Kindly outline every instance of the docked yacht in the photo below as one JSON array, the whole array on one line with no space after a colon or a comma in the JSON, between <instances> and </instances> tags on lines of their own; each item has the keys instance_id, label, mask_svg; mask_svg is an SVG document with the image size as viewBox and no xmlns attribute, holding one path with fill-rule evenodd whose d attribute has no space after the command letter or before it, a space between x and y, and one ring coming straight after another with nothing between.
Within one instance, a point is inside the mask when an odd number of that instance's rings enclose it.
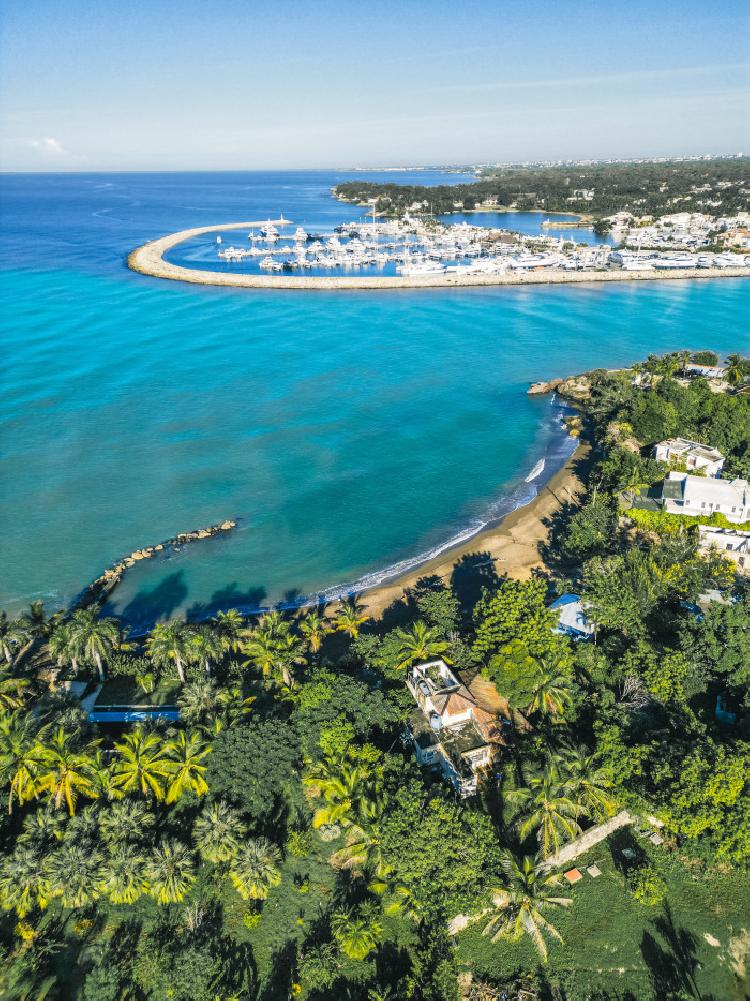
<instances>
[{"instance_id":1,"label":"docked yacht","mask_svg":"<svg viewBox=\"0 0 750 1001\"><path fill-rule=\"evenodd\" d=\"M273 258L268 256L259 261L259 267L264 270L275 271L281 271L283 266Z\"/></svg>"}]
</instances>

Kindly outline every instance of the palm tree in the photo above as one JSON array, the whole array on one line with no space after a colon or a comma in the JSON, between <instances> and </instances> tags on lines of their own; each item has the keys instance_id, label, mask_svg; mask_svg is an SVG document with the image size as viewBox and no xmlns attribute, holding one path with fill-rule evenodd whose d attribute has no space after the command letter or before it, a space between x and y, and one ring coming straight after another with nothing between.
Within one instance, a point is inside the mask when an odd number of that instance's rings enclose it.
<instances>
[{"instance_id":1,"label":"palm tree","mask_svg":"<svg viewBox=\"0 0 750 1001\"><path fill-rule=\"evenodd\" d=\"M557 769L549 764L541 777L532 778L527 786L508 792L507 799L510 804L520 806L521 810L517 825L521 839L524 840L535 830L542 854L546 858L558 851L563 844L574 839L582 832L578 820L581 812L579 807L570 796L570 790L560 779Z\"/></svg>"},{"instance_id":2,"label":"palm tree","mask_svg":"<svg viewBox=\"0 0 750 1001\"><path fill-rule=\"evenodd\" d=\"M726 381L731 385L738 385L745 381L746 374L746 368L747 364L743 359L741 355L735 353L728 356L725 374Z\"/></svg>"},{"instance_id":3,"label":"palm tree","mask_svg":"<svg viewBox=\"0 0 750 1001\"><path fill-rule=\"evenodd\" d=\"M8 665L12 663L20 647L22 647L28 638L19 620L9 620L6 611L0 611L0 653L5 659Z\"/></svg>"},{"instance_id":4,"label":"palm tree","mask_svg":"<svg viewBox=\"0 0 750 1001\"><path fill-rule=\"evenodd\" d=\"M124 735L121 741L115 743L114 748L118 756L113 766L112 777L113 787L125 793L139 791L142 796L151 796L160 801L164 795L163 781L171 775L167 755L167 748L155 733L147 733L139 726Z\"/></svg>"},{"instance_id":5,"label":"palm tree","mask_svg":"<svg viewBox=\"0 0 750 1001\"><path fill-rule=\"evenodd\" d=\"M40 758L40 774L38 780L38 790L48 792L56 810L66 803L70 817L75 813L79 793L94 799L97 792L89 776L90 758L86 751L81 752L75 749L73 735L59 727L48 741L42 742Z\"/></svg>"},{"instance_id":6,"label":"palm tree","mask_svg":"<svg viewBox=\"0 0 750 1001\"><path fill-rule=\"evenodd\" d=\"M616 802L606 791L610 783L605 770L598 765L593 754L589 753L585 747L579 746L563 752L566 782L570 795L582 814L599 821L612 816L616 809Z\"/></svg>"},{"instance_id":7,"label":"palm tree","mask_svg":"<svg viewBox=\"0 0 750 1001\"><path fill-rule=\"evenodd\" d=\"M235 858L247 833L246 828L238 812L222 799L208 805L196 819L193 829L193 837L199 854L204 861L215 863L226 863Z\"/></svg>"},{"instance_id":8,"label":"palm tree","mask_svg":"<svg viewBox=\"0 0 750 1001\"><path fill-rule=\"evenodd\" d=\"M337 758L328 757L311 769L303 783L325 802L316 810L313 819L313 828L336 825L347 828L358 822L370 822L378 813L383 766L376 764L366 748L350 748L343 757Z\"/></svg>"},{"instance_id":9,"label":"palm tree","mask_svg":"<svg viewBox=\"0 0 750 1001\"><path fill-rule=\"evenodd\" d=\"M0 861L0 905L6 910L14 909L21 920L35 908L46 909L52 896L47 859L39 850L27 844L17 844L11 855L4 855Z\"/></svg>"},{"instance_id":10,"label":"palm tree","mask_svg":"<svg viewBox=\"0 0 750 1001\"><path fill-rule=\"evenodd\" d=\"M59 667L70 663L77 674L78 668L78 662L80 658L80 652L73 640L73 628L70 621L61 621L55 627L49 639L48 647L51 655Z\"/></svg>"},{"instance_id":11,"label":"palm tree","mask_svg":"<svg viewBox=\"0 0 750 1001\"><path fill-rule=\"evenodd\" d=\"M127 843L142 841L154 824L156 819L153 813L144 802L125 799L115 803L107 810L102 812L100 819L100 830L102 839L107 846L114 847Z\"/></svg>"},{"instance_id":12,"label":"palm tree","mask_svg":"<svg viewBox=\"0 0 750 1001\"><path fill-rule=\"evenodd\" d=\"M97 748L89 756L88 768L87 772L94 792L94 798L101 799L108 801L121 798L122 792L114 787L112 783L112 771L110 763L105 757L101 749Z\"/></svg>"},{"instance_id":13,"label":"palm tree","mask_svg":"<svg viewBox=\"0 0 750 1001\"><path fill-rule=\"evenodd\" d=\"M449 645L446 641L441 638L438 632L421 619L413 623L409 629L398 629L395 634L399 642L396 654L398 658L397 667L401 669L406 669L416 663L428 661L443 656Z\"/></svg>"},{"instance_id":14,"label":"palm tree","mask_svg":"<svg viewBox=\"0 0 750 1001\"><path fill-rule=\"evenodd\" d=\"M144 867L143 873L150 893L160 905L181 902L196 878L192 855L189 849L184 844L172 839L163 839L153 850Z\"/></svg>"},{"instance_id":15,"label":"palm tree","mask_svg":"<svg viewBox=\"0 0 750 1001\"><path fill-rule=\"evenodd\" d=\"M365 906L356 911L349 909L342 909L335 911L331 918L331 930L334 938L340 950L352 960L363 960L375 950L382 938L383 931L382 925L371 908Z\"/></svg>"},{"instance_id":16,"label":"palm tree","mask_svg":"<svg viewBox=\"0 0 750 1001\"><path fill-rule=\"evenodd\" d=\"M232 883L243 900L265 900L271 888L279 885L281 881L281 874L278 868L281 858L281 853L277 847L264 837L259 837L245 842L230 863L229 874Z\"/></svg>"},{"instance_id":17,"label":"palm tree","mask_svg":"<svg viewBox=\"0 0 750 1001\"><path fill-rule=\"evenodd\" d=\"M132 904L147 890L147 884L144 873L145 859L133 845L121 843L113 846L104 858L101 868L98 888L113 904Z\"/></svg>"},{"instance_id":18,"label":"palm tree","mask_svg":"<svg viewBox=\"0 0 750 1001\"><path fill-rule=\"evenodd\" d=\"M180 730L175 739L170 742L167 748L169 758L165 764L166 774L170 776L166 797L168 805L180 798L187 789L191 790L199 797L204 795L209 790L204 777L207 765L200 763L211 752L211 746L202 741L200 734L194 731L188 735L185 730Z\"/></svg>"},{"instance_id":19,"label":"palm tree","mask_svg":"<svg viewBox=\"0 0 750 1001\"><path fill-rule=\"evenodd\" d=\"M220 659L225 651L225 647L220 636L209 626L203 625L193 629L190 641L193 659L204 667L206 677L211 675L211 665Z\"/></svg>"},{"instance_id":20,"label":"palm tree","mask_svg":"<svg viewBox=\"0 0 750 1001\"><path fill-rule=\"evenodd\" d=\"M548 951L545 935L562 942L562 937L555 927L546 919L545 912L558 907L567 907L572 903L572 899L555 895L560 876L547 874L530 856L525 856L519 865L510 853L506 852L502 864L508 883L507 890L497 890L493 895L499 908L492 916L482 931L495 942L502 937L518 940L525 934L529 935L543 962L547 961Z\"/></svg>"},{"instance_id":21,"label":"palm tree","mask_svg":"<svg viewBox=\"0 0 750 1001\"><path fill-rule=\"evenodd\" d=\"M352 639L356 639L358 637L361 625L367 621L368 617L362 604L358 602L357 595L353 595L343 602L338 610L334 621L336 630L343 632Z\"/></svg>"},{"instance_id":22,"label":"palm tree","mask_svg":"<svg viewBox=\"0 0 750 1001\"><path fill-rule=\"evenodd\" d=\"M301 653L298 640L288 632L288 624L284 623L285 628L260 628L251 632L243 645L243 649L248 658L245 666L255 666L260 670L264 678L280 679L287 687L292 685L292 666L301 660ZM270 615L263 618L269 619Z\"/></svg>"},{"instance_id":23,"label":"palm tree","mask_svg":"<svg viewBox=\"0 0 750 1001\"><path fill-rule=\"evenodd\" d=\"M14 677L4 670L0 670L0 713L5 713L9 711L19 709L23 706L25 697L29 694L30 683L26 680Z\"/></svg>"},{"instance_id":24,"label":"palm tree","mask_svg":"<svg viewBox=\"0 0 750 1001\"><path fill-rule=\"evenodd\" d=\"M0 717L0 783L10 785L9 794L8 813L12 812L14 799L20 806L38 795L38 782L42 766L41 748L38 740L43 737L44 730L38 730L35 722L31 716L16 713Z\"/></svg>"},{"instance_id":25,"label":"palm tree","mask_svg":"<svg viewBox=\"0 0 750 1001\"><path fill-rule=\"evenodd\" d=\"M325 638L331 630L331 624L324 614L317 608L308 612L301 620L299 624L299 630L310 652L317 655L320 651Z\"/></svg>"},{"instance_id":26,"label":"palm tree","mask_svg":"<svg viewBox=\"0 0 750 1001\"><path fill-rule=\"evenodd\" d=\"M48 637L55 623L60 618L61 612L56 613L49 620L45 614L43 601L37 600L31 602L27 611L21 614L18 623L31 639L40 639Z\"/></svg>"},{"instance_id":27,"label":"palm tree","mask_svg":"<svg viewBox=\"0 0 750 1001\"><path fill-rule=\"evenodd\" d=\"M192 636L192 629L182 621L176 620L165 623L157 623L147 641L146 645L148 654L155 666L163 668L175 665L181 682L185 683L185 664L190 661L192 652L191 640Z\"/></svg>"},{"instance_id":28,"label":"palm tree","mask_svg":"<svg viewBox=\"0 0 750 1001\"><path fill-rule=\"evenodd\" d=\"M225 612L218 612L214 620L213 628L221 640L224 650L231 652L237 652L241 647L241 642L243 631L245 627L245 621L237 609L230 609Z\"/></svg>"},{"instance_id":29,"label":"palm tree","mask_svg":"<svg viewBox=\"0 0 750 1001\"><path fill-rule=\"evenodd\" d=\"M62 840L65 826L65 822L60 814L45 808L37 808L34 812L25 816L23 822L21 832L16 839L16 843L43 850L58 841Z\"/></svg>"},{"instance_id":30,"label":"palm tree","mask_svg":"<svg viewBox=\"0 0 750 1001\"><path fill-rule=\"evenodd\" d=\"M529 715L537 712L541 715L560 718L571 704L573 699L570 687L570 680L568 675L558 672L554 666L548 667L545 663L541 663L542 672L533 690L533 698L526 711Z\"/></svg>"},{"instance_id":31,"label":"palm tree","mask_svg":"<svg viewBox=\"0 0 750 1001\"><path fill-rule=\"evenodd\" d=\"M99 618L95 610L86 608L75 611L70 620L70 642L83 659L96 664L101 682L105 680L104 664L119 644L121 638L118 624L114 618Z\"/></svg>"},{"instance_id":32,"label":"palm tree","mask_svg":"<svg viewBox=\"0 0 750 1001\"><path fill-rule=\"evenodd\" d=\"M51 855L49 868L51 890L53 897L59 897L64 907L77 908L92 903L100 894L99 888L101 876L101 855L89 845L83 845L72 843L65 843Z\"/></svg>"},{"instance_id":33,"label":"palm tree","mask_svg":"<svg viewBox=\"0 0 750 1001\"><path fill-rule=\"evenodd\" d=\"M229 728L247 717L255 700L254 696L245 699L239 686L224 687L220 689L211 678L198 678L186 683L177 700L182 720L189 726L198 726L217 735L223 728Z\"/></svg>"}]
</instances>

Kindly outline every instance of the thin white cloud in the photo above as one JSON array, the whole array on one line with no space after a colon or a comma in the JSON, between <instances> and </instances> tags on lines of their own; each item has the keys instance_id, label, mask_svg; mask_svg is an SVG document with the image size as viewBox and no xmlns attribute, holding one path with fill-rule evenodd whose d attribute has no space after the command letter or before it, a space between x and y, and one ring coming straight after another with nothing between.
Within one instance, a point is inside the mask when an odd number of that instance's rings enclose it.
<instances>
[{"instance_id":1,"label":"thin white cloud","mask_svg":"<svg viewBox=\"0 0 750 1001\"><path fill-rule=\"evenodd\" d=\"M58 158L62 158L70 156L70 154L59 140L53 137L44 137L46 138L27 140L26 145L35 150L45 157Z\"/></svg>"}]
</instances>

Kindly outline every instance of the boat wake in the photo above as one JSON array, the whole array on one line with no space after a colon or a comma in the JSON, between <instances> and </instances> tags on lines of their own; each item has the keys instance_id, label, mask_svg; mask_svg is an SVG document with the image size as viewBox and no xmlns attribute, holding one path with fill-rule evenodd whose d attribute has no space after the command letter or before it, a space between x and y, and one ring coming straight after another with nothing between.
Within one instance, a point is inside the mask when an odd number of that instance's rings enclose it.
<instances>
[{"instance_id":1,"label":"boat wake","mask_svg":"<svg viewBox=\"0 0 750 1001\"><path fill-rule=\"evenodd\" d=\"M536 463L524 482L529 483L538 477L543 471L545 467L545 459L544 457Z\"/></svg>"}]
</instances>

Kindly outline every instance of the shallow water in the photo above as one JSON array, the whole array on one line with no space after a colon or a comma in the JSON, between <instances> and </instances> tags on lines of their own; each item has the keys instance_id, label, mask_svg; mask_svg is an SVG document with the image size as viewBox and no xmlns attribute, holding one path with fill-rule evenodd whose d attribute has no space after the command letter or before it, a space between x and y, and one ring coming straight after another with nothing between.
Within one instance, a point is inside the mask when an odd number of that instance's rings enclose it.
<instances>
[{"instance_id":1,"label":"shallow water","mask_svg":"<svg viewBox=\"0 0 750 1001\"><path fill-rule=\"evenodd\" d=\"M227 518L238 519L238 530L133 569L114 595L113 610L139 626L162 615L238 604L249 607L381 577L384 568L414 560L529 498L540 480L524 483L537 461L546 456L545 479L570 451L550 398L530 399L524 393L529 382L600 365L618 365L656 351L688 346L746 350L749 283L741 279L581 286L347 293L268 292L186 286L133 275L123 261L131 247L162 233L225 219L283 214L311 226L346 219L346 207L330 200L329 187L345 175L315 174L92 175L2 178L1 300L4 393L0 405L0 520L4 545L0 605L13 610L40 596L53 608L68 601L109 563L137 547Z\"/></svg>"}]
</instances>

